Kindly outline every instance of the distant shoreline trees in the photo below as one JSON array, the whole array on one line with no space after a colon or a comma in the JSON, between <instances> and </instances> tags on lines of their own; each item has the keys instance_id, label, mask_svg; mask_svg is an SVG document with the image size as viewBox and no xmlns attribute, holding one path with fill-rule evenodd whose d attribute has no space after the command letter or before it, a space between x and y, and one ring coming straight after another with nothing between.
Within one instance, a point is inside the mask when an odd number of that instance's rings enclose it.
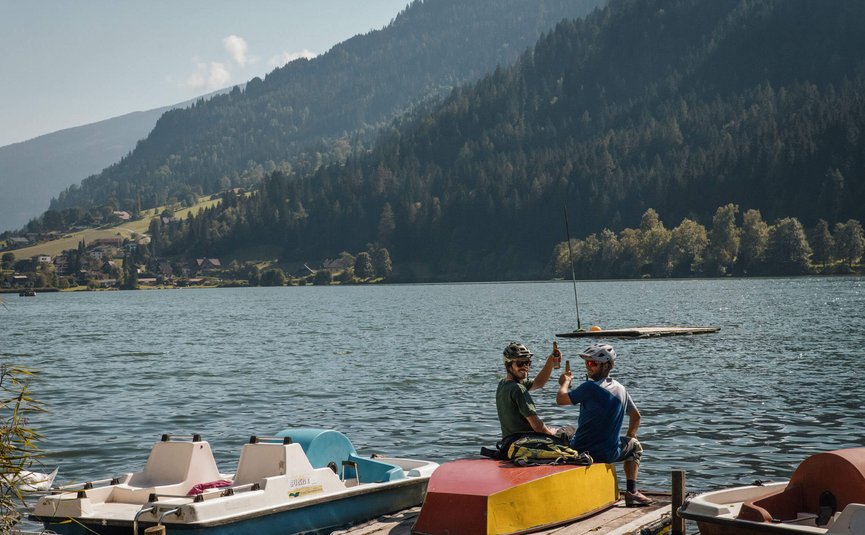
<instances>
[{"instance_id":1,"label":"distant shoreline trees","mask_svg":"<svg viewBox=\"0 0 865 535\"><path fill-rule=\"evenodd\" d=\"M572 258L566 241L554 246L552 263L555 276L565 277L570 275L572 261L575 275L580 278L658 278L708 276L778 276L856 272L856 265L865 254L865 233L860 222L854 219L835 223L833 233L823 218L808 232L796 218L787 217L770 224L763 221L760 211L752 209L745 211L738 225L739 206L731 203L717 208L710 229L686 217L676 228L667 229L654 209L645 210L639 229L625 228L617 234L609 229L591 234L584 239L571 239Z\"/></svg>"}]
</instances>

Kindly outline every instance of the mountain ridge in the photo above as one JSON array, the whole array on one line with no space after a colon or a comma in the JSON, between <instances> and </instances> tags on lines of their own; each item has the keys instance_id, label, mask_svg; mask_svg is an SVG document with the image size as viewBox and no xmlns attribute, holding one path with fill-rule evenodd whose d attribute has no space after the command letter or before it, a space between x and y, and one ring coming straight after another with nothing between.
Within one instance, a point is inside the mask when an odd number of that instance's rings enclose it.
<instances>
[{"instance_id":1,"label":"mountain ridge","mask_svg":"<svg viewBox=\"0 0 865 535\"><path fill-rule=\"evenodd\" d=\"M72 127L41 135L31 139L0 147L0 165L3 187L12 194L3 195L0 201L0 231L23 227L28 220L37 216L49 207L51 199L60 191L88 176L98 172L115 162L134 148L136 142L146 136L162 113L172 107L168 106L151 110L130 113L89 124Z\"/></svg>"},{"instance_id":2,"label":"mountain ridge","mask_svg":"<svg viewBox=\"0 0 865 535\"><path fill-rule=\"evenodd\" d=\"M378 243L387 246L394 261L427 263L444 280L533 278L543 276L553 244L561 239L560 206L570 205L574 236L637 225L648 207L674 223L686 217L707 222L716 208L730 202L763 212L768 220L793 216L810 226L820 217L832 222L861 217L865 198L865 136L858 134L865 123L865 60L858 51L865 48L864 4L838 1L825 16L812 17L807 3L770 0L617 0L584 19L563 21L509 68L500 68L478 81L455 89L440 105L397 120L369 153L353 155L345 163L319 167L312 174L273 172L256 196L201 215L203 219L164 230L173 234L174 251L227 251L236 243L263 242L282 245L285 259L326 257ZM742 57L757 64L728 78L713 65L737 65ZM786 48L742 51L736 43L772 41L772 37ZM794 30L807 21L813 23L813 41L796 40ZM797 59L798 64L776 66L787 58Z\"/></svg>"},{"instance_id":3,"label":"mountain ridge","mask_svg":"<svg viewBox=\"0 0 865 535\"><path fill-rule=\"evenodd\" d=\"M0 147L0 184L13 194L0 196L0 232L21 228L31 219L37 217L49 207L52 200L62 190L74 186L83 179L96 173L115 163L133 150L138 142L146 137L161 116L169 110L186 107L201 99L206 99L230 90L224 89L186 101L142 111L135 111L91 123L66 128Z\"/></svg>"},{"instance_id":4,"label":"mountain ridge","mask_svg":"<svg viewBox=\"0 0 865 535\"><path fill-rule=\"evenodd\" d=\"M274 170L291 171L294 167L309 168L345 157L341 144L361 148L372 140L378 127L425 99L447 93L456 83L475 79L501 63L509 63L561 19L584 15L605 0L425 0L415 0L399 13L387 27L350 38L316 58L296 60L262 78L250 80L243 91L238 89L182 110L174 110L163 115L150 133L131 154L99 174L85 179L79 187L63 191L51 205L52 210L109 203L119 209L165 205L171 199L217 192L232 187L249 187Z\"/></svg>"}]
</instances>

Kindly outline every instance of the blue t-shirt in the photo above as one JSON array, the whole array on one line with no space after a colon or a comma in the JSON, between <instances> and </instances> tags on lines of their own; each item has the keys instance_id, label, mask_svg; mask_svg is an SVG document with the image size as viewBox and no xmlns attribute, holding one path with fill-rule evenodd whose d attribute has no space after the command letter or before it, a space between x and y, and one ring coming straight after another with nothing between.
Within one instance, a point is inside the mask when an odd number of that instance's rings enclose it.
<instances>
[{"instance_id":1,"label":"blue t-shirt","mask_svg":"<svg viewBox=\"0 0 865 535\"><path fill-rule=\"evenodd\" d=\"M608 377L597 381L588 380L569 392L569 398L574 405L580 405L580 412L577 430L570 443L571 447L580 452L588 452L596 462L615 462L620 454L620 440L619 436L624 415L632 410L636 410L636 406L623 385Z\"/></svg>"}]
</instances>

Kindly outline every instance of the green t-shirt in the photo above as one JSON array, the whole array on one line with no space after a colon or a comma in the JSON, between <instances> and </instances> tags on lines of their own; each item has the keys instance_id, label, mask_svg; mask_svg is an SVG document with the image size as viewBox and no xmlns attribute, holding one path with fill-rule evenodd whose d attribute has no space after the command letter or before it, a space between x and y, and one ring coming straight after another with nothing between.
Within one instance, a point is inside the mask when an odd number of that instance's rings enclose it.
<instances>
[{"instance_id":1,"label":"green t-shirt","mask_svg":"<svg viewBox=\"0 0 865 535\"><path fill-rule=\"evenodd\" d=\"M529 392L533 382L528 380L521 383L504 379L498 385L496 395L496 404L503 437L516 433L530 433L534 432L526 417L537 415L534 403Z\"/></svg>"}]
</instances>

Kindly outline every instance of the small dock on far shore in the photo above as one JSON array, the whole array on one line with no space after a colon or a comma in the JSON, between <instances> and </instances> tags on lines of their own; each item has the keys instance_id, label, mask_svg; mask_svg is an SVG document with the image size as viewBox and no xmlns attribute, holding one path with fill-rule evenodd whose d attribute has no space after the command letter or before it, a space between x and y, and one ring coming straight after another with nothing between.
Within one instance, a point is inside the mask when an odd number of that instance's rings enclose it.
<instances>
[{"instance_id":1,"label":"small dock on far shore","mask_svg":"<svg viewBox=\"0 0 865 535\"><path fill-rule=\"evenodd\" d=\"M668 493L658 493L643 491L656 502L647 507L626 507L623 500L611 508L578 521L534 532L541 535L628 535L632 534L653 535L669 532L672 516L672 496ZM384 516L372 521L333 533L340 535L409 535L420 511L419 506L392 514Z\"/></svg>"}]
</instances>

